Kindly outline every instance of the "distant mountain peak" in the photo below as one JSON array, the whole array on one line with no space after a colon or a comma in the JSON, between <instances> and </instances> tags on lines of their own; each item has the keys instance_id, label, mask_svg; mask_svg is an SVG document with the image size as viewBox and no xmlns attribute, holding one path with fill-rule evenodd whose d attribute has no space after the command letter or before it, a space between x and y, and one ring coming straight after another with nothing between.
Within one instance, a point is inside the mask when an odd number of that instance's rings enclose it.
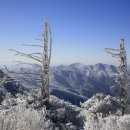
<instances>
[{"instance_id":1,"label":"distant mountain peak","mask_svg":"<svg viewBox=\"0 0 130 130\"><path fill-rule=\"evenodd\" d=\"M95 67L95 68L99 70L105 70L105 64L99 63L93 66Z\"/></svg>"}]
</instances>

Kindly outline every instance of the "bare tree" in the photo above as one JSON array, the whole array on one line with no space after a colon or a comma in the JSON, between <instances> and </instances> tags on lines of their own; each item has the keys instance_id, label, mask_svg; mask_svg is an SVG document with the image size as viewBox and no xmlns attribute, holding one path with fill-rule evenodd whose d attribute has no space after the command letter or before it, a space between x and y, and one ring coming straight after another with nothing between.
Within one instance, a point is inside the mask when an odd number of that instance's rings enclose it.
<instances>
[{"instance_id":1,"label":"bare tree","mask_svg":"<svg viewBox=\"0 0 130 130\"><path fill-rule=\"evenodd\" d=\"M120 95L120 102L122 107L121 110L123 116L127 111L127 93L126 86L128 82L128 74L129 76L127 69L127 61L126 52L125 48L124 39L121 39L120 48L120 49L105 48L105 51L110 54L112 55L112 57L118 58L120 63L119 67L120 71L120 73L118 75L117 82L119 85L121 90Z\"/></svg>"},{"instance_id":2,"label":"bare tree","mask_svg":"<svg viewBox=\"0 0 130 130\"><path fill-rule=\"evenodd\" d=\"M47 20L45 22L44 29L44 33L43 33L41 38L39 40L43 43L40 45L33 45L23 44L24 46L35 47L40 47L42 50L42 52L30 53L29 54L22 52L16 51L18 50L11 49L9 50L15 52L16 57L17 55L20 56L28 58L33 60L37 62L41 65L41 72L39 78L36 80L40 81L41 91L41 95L44 100L48 102L49 100L49 70L51 57L52 45L52 35L50 27ZM33 75L37 75L38 77L38 74L25 72L21 72L19 73L11 71L8 70L7 67L5 67L9 75L10 74L12 73L17 74L22 74ZM29 65L33 65L32 63L19 61L14 61L16 62Z\"/></svg>"}]
</instances>

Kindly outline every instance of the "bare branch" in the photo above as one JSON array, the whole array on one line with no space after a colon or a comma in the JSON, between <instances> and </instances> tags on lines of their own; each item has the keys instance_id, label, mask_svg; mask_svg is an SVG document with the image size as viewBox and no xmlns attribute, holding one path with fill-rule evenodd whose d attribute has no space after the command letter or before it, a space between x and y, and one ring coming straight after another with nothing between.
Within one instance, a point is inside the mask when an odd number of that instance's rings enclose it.
<instances>
[{"instance_id":1,"label":"bare branch","mask_svg":"<svg viewBox=\"0 0 130 130\"><path fill-rule=\"evenodd\" d=\"M39 47L43 48L43 46L39 45L34 45L22 44L24 46L30 46L35 47Z\"/></svg>"},{"instance_id":2,"label":"bare branch","mask_svg":"<svg viewBox=\"0 0 130 130\"><path fill-rule=\"evenodd\" d=\"M121 54L116 54L111 52L108 50L103 50L105 51L113 56L119 56Z\"/></svg>"},{"instance_id":3,"label":"bare branch","mask_svg":"<svg viewBox=\"0 0 130 130\"><path fill-rule=\"evenodd\" d=\"M17 55L25 57L30 58L41 63L43 63L43 61L39 59L36 58L38 57L35 57L30 54L23 53L12 49L8 49L11 51L13 51L17 53L14 55Z\"/></svg>"},{"instance_id":4,"label":"bare branch","mask_svg":"<svg viewBox=\"0 0 130 130\"><path fill-rule=\"evenodd\" d=\"M30 56L34 58L39 59L42 61L42 58L31 53L32 54L27 54Z\"/></svg>"},{"instance_id":5,"label":"bare branch","mask_svg":"<svg viewBox=\"0 0 130 130\"><path fill-rule=\"evenodd\" d=\"M107 48L104 49L106 50L117 51L121 51L119 49Z\"/></svg>"},{"instance_id":6,"label":"bare branch","mask_svg":"<svg viewBox=\"0 0 130 130\"><path fill-rule=\"evenodd\" d=\"M37 53L29 53L31 54L38 55L42 55L44 53L35 52Z\"/></svg>"}]
</instances>

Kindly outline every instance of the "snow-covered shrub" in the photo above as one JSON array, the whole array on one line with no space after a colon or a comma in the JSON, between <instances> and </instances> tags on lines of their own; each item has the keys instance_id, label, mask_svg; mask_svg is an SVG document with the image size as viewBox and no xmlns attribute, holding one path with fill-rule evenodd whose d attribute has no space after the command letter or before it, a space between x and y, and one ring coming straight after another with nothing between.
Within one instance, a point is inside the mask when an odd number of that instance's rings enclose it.
<instances>
[{"instance_id":1,"label":"snow-covered shrub","mask_svg":"<svg viewBox=\"0 0 130 130\"><path fill-rule=\"evenodd\" d=\"M36 106L37 106L38 102L36 97L34 96L30 97L27 94L27 96L19 94L16 95L16 97L8 93L7 93L5 97L0 106L0 130L51 130L53 127L52 123L50 121L47 117L46 119L47 111L44 105L38 109L33 108ZM28 100L29 98L32 100L31 104L28 104Z\"/></svg>"},{"instance_id":2,"label":"snow-covered shrub","mask_svg":"<svg viewBox=\"0 0 130 130\"><path fill-rule=\"evenodd\" d=\"M97 120L94 120L93 115L90 116L90 113L85 113L87 114L86 116L86 120L84 124L85 125L84 129L87 130L130 130L130 115L119 116L111 115L107 117L105 117L103 118L102 116L98 115Z\"/></svg>"},{"instance_id":3,"label":"snow-covered shrub","mask_svg":"<svg viewBox=\"0 0 130 130\"><path fill-rule=\"evenodd\" d=\"M7 93L4 98L4 99L1 103L6 109L9 108L10 108L10 106L18 105L17 104L17 100L13 97L15 96L11 95L11 93Z\"/></svg>"},{"instance_id":4,"label":"snow-covered shrub","mask_svg":"<svg viewBox=\"0 0 130 130\"><path fill-rule=\"evenodd\" d=\"M82 109L68 102L66 102L63 100L56 98L58 97L52 96L50 98L49 114L50 118L57 128L57 130L82 130L83 128L83 120L81 116L79 116L79 114Z\"/></svg>"},{"instance_id":5,"label":"snow-covered shrub","mask_svg":"<svg viewBox=\"0 0 130 130\"><path fill-rule=\"evenodd\" d=\"M84 129L87 130L130 130L130 115L120 116L120 107L119 100L116 98L108 95L106 96L102 94L97 94L91 98L84 103L81 104L83 108L82 113L81 111L81 116L84 116Z\"/></svg>"},{"instance_id":6,"label":"snow-covered shrub","mask_svg":"<svg viewBox=\"0 0 130 130\"><path fill-rule=\"evenodd\" d=\"M79 116L79 114L82 109L70 103L60 99L54 96L50 96L50 101L48 105L47 109L45 108L44 101L39 95L39 93L29 92L31 93L25 94L27 95L17 94L16 94L15 98L11 93L7 93L5 97L0 106L0 130L82 130L83 128L83 120L81 116Z\"/></svg>"},{"instance_id":7,"label":"snow-covered shrub","mask_svg":"<svg viewBox=\"0 0 130 130\"><path fill-rule=\"evenodd\" d=\"M97 94L95 95L91 98L85 102L80 104L82 105L81 106L86 110L92 113L102 113L102 116L105 116L111 113L111 114L115 114L120 108L121 107L119 101L120 100L116 98L109 95L106 96L102 94Z\"/></svg>"},{"instance_id":8,"label":"snow-covered shrub","mask_svg":"<svg viewBox=\"0 0 130 130\"><path fill-rule=\"evenodd\" d=\"M0 130L49 130L51 126L50 124L51 124L49 120L47 120L45 116L46 116L46 110L47 109L43 108L39 111L29 108L27 109L28 108L23 108L19 106L15 106L10 109L5 109L0 111Z\"/></svg>"}]
</instances>

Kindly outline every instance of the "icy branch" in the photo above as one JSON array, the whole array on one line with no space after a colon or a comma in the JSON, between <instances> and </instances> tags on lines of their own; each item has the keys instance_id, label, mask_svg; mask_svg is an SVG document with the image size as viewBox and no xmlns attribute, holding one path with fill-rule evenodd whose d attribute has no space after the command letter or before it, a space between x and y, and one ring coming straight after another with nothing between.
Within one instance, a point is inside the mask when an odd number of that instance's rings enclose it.
<instances>
[{"instance_id":1,"label":"icy branch","mask_svg":"<svg viewBox=\"0 0 130 130\"><path fill-rule=\"evenodd\" d=\"M38 57L35 57L30 54L23 53L12 49L8 49L11 51L16 52L15 56L16 55L17 55L25 57L32 59L41 63L43 63L43 61L39 59L36 58Z\"/></svg>"},{"instance_id":2,"label":"icy branch","mask_svg":"<svg viewBox=\"0 0 130 130\"><path fill-rule=\"evenodd\" d=\"M39 45L33 45L25 44L21 44L24 46L30 46L35 47L39 47L43 48L43 46Z\"/></svg>"}]
</instances>

